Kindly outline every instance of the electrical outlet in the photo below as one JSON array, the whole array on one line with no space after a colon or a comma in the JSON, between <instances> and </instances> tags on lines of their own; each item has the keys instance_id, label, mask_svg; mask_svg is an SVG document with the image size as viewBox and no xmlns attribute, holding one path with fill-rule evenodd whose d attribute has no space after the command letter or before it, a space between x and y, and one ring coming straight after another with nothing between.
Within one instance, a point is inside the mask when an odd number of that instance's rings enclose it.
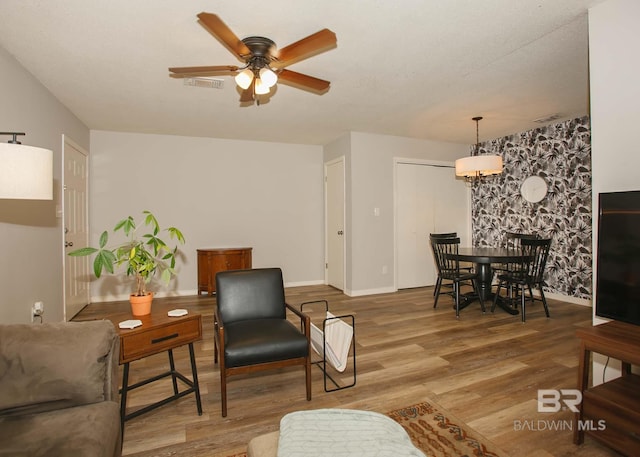
<instances>
[{"instance_id":1,"label":"electrical outlet","mask_svg":"<svg viewBox=\"0 0 640 457\"><path fill-rule=\"evenodd\" d=\"M36 301L32 307L31 320L31 322L35 322L36 318L40 317L40 322L42 322L43 321L42 316L44 312L44 303L41 301Z\"/></svg>"}]
</instances>

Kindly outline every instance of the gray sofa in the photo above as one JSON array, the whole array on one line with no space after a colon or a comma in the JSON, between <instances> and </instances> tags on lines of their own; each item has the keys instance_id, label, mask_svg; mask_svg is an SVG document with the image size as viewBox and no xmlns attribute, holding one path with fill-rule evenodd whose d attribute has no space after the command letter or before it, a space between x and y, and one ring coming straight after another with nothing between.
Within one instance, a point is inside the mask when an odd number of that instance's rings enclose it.
<instances>
[{"instance_id":1,"label":"gray sofa","mask_svg":"<svg viewBox=\"0 0 640 457\"><path fill-rule=\"evenodd\" d=\"M119 338L111 322L107 321L0 325L0 456L73 456L109 457L121 455L121 430L118 397L118 368Z\"/></svg>"}]
</instances>

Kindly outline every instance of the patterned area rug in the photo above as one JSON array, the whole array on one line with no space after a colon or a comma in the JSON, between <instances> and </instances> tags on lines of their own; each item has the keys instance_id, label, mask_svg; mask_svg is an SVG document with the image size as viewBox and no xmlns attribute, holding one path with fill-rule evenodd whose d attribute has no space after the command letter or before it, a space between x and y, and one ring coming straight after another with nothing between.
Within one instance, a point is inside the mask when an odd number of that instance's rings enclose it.
<instances>
[{"instance_id":1,"label":"patterned area rug","mask_svg":"<svg viewBox=\"0 0 640 457\"><path fill-rule=\"evenodd\" d=\"M491 442L445 411L441 407L429 402L424 402L385 413L404 427L414 444L419 448L429 457L509 457L506 453L498 448ZM246 457L245 449L235 449L222 454L215 454L215 457Z\"/></svg>"},{"instance_id":2,"label":"patterned area rug","mask_svg":"<svg viewBox=\"0 0 640 457\"><path fill-rule=\"evenodd\" d=\"M414 444L428 456L445 457L469 457L473 456L484 457L507 457L506 453L498 448L491 442L439 407L431 403L425 402L393 411L386 414L402 425L410 436Z\"/></svg>"}]
</instances>

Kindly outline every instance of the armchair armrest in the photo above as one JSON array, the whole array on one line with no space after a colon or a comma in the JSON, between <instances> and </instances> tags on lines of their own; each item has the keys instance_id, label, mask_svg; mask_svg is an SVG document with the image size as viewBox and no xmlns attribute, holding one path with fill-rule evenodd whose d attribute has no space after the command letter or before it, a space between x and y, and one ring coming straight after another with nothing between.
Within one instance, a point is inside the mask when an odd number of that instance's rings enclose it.
<instances>
[{"instance_id":1,"label":"armchair armrest","mask_svg":"<svg viewBox=\"0 0 640 457\"><path fill-rule=\"evenodd\" d=\"M285 303L286 309L292 311L296 316L300 318L301 324L301 329L307 338L309 345L311 340L311 321L310 316L287 303Z\"/></svg>"},{"instance_id":2,"label":"armchair armrest","mask_svg":"<svg viewBox=\"0 0 640 457\"><path fill-rule=\"evenodd\" d=\"M224 324L220 318L217 306L214 309L214 363L218 363L219 359L219 351L220 353L220 362L224 364Z\"/></svg>"}]
</instances>

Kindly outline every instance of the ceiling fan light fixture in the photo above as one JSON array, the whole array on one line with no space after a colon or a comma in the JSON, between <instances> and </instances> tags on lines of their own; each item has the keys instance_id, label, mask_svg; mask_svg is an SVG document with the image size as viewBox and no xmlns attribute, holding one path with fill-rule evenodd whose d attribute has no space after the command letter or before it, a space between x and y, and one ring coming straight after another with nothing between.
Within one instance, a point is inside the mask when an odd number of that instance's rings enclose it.
<instances>
[{"instance_id":1,"label":"ceiling fan light fixture","mask_svg":"<svg viewBox=\"0 0 640 457\"><path fill-rule=\"evenodd\" d=\"M274 86L277 82L278 78L275 72L274 72L269 68L265 66L261 69L259 73L260 79L264 85L265 85L269 88Z\"/></svg>"},{"instance_id":2,"label":"ceiling fan light fixture","mask_svg":"<svg viewBox=\"0 0 640 457\"><path fill-rule=\"evenodd\" d=\"M246 64L242 67L231 65L177 67L169 67L170 77L179 78L208 77L222 75L235 75L235 82L242 91L240 95L241 106L248 106L250 101L256 101L254 96L266 94L279 82L322 95L329 89L331 82L286 69L290 65L336 47L338 42L335 33L326 27L279 50L273 40L259 36L251 36L241 39L215 14L203 12L197 15L199 23L237 58Z\"/></svg>"},{"instance_id":3,"label":"ceiling fan light fixture","mask_svg":"<svg viewBox=\"0 0 640 457\"><path fill-rule=\"evenodd\" d=\"M247 68L236 75L235 80L236 84L240 87L245 90L249 88L254 78L254 74L252 70Z\"/></svg>"},{"instance_id":4,"label":"ceiling fan light fixture","mask_svg":"<svg viewBox=\"0 0 640 457\"><path fill-rule=\"evenodd\" d=\"M270 88L259 78L256 78L255 83L255 94L260 95L268 94L270 92Z\"/></svg>"}]
</instances>

